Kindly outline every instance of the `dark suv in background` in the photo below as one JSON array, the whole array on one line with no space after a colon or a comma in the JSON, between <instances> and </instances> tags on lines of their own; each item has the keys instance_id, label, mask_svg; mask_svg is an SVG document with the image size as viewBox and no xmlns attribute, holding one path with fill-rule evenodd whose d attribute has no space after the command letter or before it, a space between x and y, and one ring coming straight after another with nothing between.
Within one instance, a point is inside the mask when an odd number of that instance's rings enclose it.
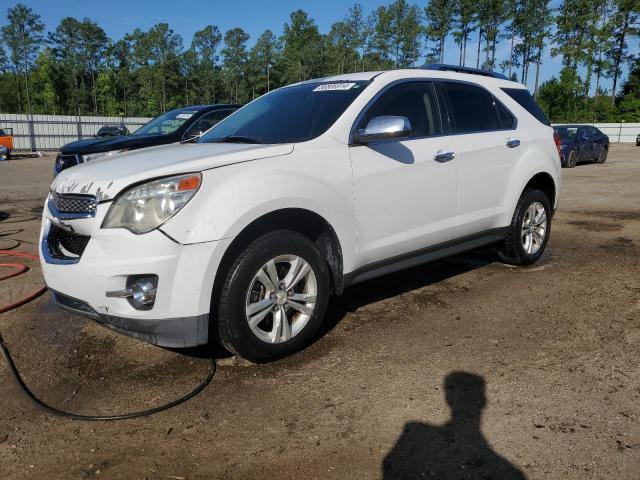
<instances>
[{"instance_id":1,"label":"dark suv in background","mask_svg":"<svg viewBox=\"0 0 640 480\"><path fill-rule=\"evenodd\" d=\"M581 162L587 162L606 163L609 146L609 138L597 128L593 126L583 125L557 125L553 127L560 140L561 161L563 167L572 168Z\"/></svg>"},{"instance_id":2,"label":"dark suv in background","mask_svg":"<svg viewBox=\"0 0 640 480\"><path fill-rule=\"evenodd\" d=\"M238 109L239 105L220 104L195 106L172 110L152 120L130 135L126 135L86 139L72 142L65 145L61 148L56 160L54 171L56 175L62 171L78 164L110 156L124 151L184 141L198 136Z\"/></svg>"}]
</instances>

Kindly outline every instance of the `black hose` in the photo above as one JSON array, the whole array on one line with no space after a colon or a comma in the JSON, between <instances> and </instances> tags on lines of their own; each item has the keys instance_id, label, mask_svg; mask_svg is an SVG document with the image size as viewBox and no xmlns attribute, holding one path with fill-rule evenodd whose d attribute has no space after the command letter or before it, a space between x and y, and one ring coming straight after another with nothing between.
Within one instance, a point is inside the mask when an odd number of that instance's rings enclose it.
<instances>
[{"instance_id":1,"label":"black hose","mask_svg":"<svg viewBox=\"0 0 640 480\"><path fill-rule=\"evenodd\" d=\"M109 421L130 419L147 416L169 409L187 401L195 396L205 389L212 380L216 371L216 366L215 359L211 357L211 364L209 373L202 383L189 393L177 399L163 405L146 410L126 414L116 415L85 415L62 411L48 405L39 399L32 393L23 380L18 371L7 347L0 333L0 350L12 376L23 394L38 408L52 415L69 418L74 420L93 421Z\"/></svg>"}]
</instances>

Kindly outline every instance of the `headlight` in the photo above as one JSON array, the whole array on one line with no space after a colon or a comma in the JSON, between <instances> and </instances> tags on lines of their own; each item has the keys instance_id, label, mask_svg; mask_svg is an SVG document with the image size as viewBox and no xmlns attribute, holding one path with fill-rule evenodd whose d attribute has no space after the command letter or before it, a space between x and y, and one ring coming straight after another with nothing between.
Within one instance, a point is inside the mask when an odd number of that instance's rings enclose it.
<instances>
[{"instance_id":1,"label":"headlight","mask_svg":"<svg viewBox=\"0 0 640 480\"><path fill-rule=\"evenodd\" d=\"M146 233L160 226L179 211L196 193L201 183L201 174L197 173L164 178L135 186L119 195L109 210L101 228L125 228L136 234Z\"/></svg>"},{"instance_id":2,"label":"headlight","mask_svg":"<svg viewBox=\"0 0 640 480\"><path fill-rule=\"evenodd\" d=\"M123 151L124 150L112 150L114 151L100 152L83 155L81 157L83 161L83 162L87 162L97 160L103 158L110 157L114 155Z\"/></svg>"}]
</instances>

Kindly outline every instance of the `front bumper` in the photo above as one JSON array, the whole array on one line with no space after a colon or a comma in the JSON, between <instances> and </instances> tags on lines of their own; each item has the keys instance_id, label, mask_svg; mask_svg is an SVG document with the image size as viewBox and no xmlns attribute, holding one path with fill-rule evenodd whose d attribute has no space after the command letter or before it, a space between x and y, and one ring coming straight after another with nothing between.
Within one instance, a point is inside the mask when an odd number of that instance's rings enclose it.
<instances>
[{"instance_id":1,"label":"front bumper","mask_svg":"<svg viewBox=\"0 0 640 480\"><path fill-rule=\"evenodd\" d=\"M47 236L52 224L63 225L86 233L87 221L99 226L109 205L100 204L95 218L60 221L45 207L41 233L41 261L43 276L57 303L65 308L89 317L115 330L160 346L181 348L208 343L208 321L215 274L223 254L232 239L185 245L179 244L158 230L138 236L124 229L94 229L79 259L72 261L61 261L52 258L47 248ZM111 298L106 296L106 292L125 289L128 276L154 274L158 276L157 296L153 307L148 310L136 310L126 298Z\"/></svg>"},{"instance_id":2,"label":"front bumper","mask_svg":"<svg viewBox=\"0 0 640 480\"><path fill-rule=\"evenodd\" d=\"M165 319L161 320L128 318L97 313L88 303L51 290L53 300L63 309L92 319L100 324L118 332L155 345L171 348L181 348L201 345L208 342L208 334L209 314L190 317Z\"/></svg>"}]
</instances>

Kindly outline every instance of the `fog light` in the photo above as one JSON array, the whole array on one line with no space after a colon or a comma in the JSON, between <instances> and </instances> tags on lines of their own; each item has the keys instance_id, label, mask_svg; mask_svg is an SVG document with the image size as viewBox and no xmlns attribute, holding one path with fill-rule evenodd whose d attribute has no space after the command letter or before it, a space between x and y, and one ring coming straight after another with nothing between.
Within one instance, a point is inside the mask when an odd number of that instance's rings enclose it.
<instances>
[{"instance_id":1,"label":"fog light","mask_svg":"<svg viewBox=\"0 0 640 480\"><path fill-rule=\"evenodd\" d=\"M156 292L156 284L149 278L136 280L130 287L131 293L131 303L136 308L151 308L155 302Z\"/></svg>"},{"instance_id":2,"label":"fog light","mask_svg":"<svg viewBox=\"0 0 640 480\"><path fill-rule=\"evenodd\" d=\"M138 310L150 310L153 306L155 302L158 282L158 275L134 275L127 277L126 290L106 292L106 297L117 298L126 298L133 307Z\"/></svg>"}]
</instances>

